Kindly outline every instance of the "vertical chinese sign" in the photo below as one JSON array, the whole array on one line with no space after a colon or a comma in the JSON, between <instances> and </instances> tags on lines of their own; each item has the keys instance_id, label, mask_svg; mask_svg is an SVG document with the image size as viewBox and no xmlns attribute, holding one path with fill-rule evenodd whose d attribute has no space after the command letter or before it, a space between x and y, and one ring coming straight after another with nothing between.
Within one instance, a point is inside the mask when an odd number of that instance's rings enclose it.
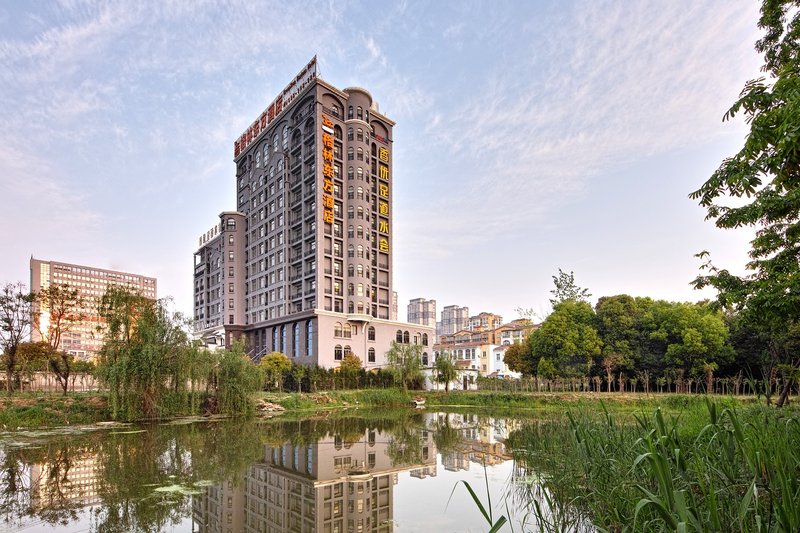
<instances>
[{"instance_id":1,"label":"vertical chinese sign","mask_svg":"<svg viewBox=\"0 0 800 533\"><path fill-rule=\"evenodd\" d=\"M334 207L333 188L334 166L333 158L334 156L334 134L333 123L324 113L322 116L322 149L323 189L322 200L323 206L322 213L323 221L328 224L333 224L334 220Z\"/></svg>"},{"instance_id":2,"label":"vertical chinese sign","mask_svg":"<svg viewBox=\"0 0 800 533\"><path fill-rule=\"evenodd\" d=\"M378 245L379 251L389 253L389 234L390 230L389 225L389 152L387 148L379 148L378 157L379 174L378 191L379 196L378 203Z\"/></svg>"}]
</instances>

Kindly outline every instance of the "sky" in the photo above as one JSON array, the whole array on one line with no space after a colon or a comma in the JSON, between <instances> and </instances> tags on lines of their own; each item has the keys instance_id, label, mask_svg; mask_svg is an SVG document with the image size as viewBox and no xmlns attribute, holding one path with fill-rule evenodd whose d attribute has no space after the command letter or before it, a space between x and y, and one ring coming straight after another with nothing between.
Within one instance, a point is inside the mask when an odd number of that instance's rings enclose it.
<instances>
[{"instance_id":1,"label":"sky","mask_svg":"<svg viewBox=\"0 0 800 533\"><path fill-rule=\"evenodd\" d=\"M235 209L233 142L315 54L321 77L337 87L364 86L394 122L394 283L404 320L407 301L419 297L436 299L439 307L455 304L516 319L518 307L547 314L553 275L563 268L596 298L619 294L692 302L714 295L690 288L701 263L694 255L707 249L718 266L742 273L752 231L718 231L688 195L740 148L748 127L742 119L721 120L747 81L760 75L761 58L756 53L758 3L749 1L433 1L225 2L182 0L127 2L10 0L0 4L0 123L0 282L29 281L29 256L157 276L159 296L172 296L179 310L192 314L193 255L200 235L216 223L221 211Z\"/></svg>"}]
</instances>

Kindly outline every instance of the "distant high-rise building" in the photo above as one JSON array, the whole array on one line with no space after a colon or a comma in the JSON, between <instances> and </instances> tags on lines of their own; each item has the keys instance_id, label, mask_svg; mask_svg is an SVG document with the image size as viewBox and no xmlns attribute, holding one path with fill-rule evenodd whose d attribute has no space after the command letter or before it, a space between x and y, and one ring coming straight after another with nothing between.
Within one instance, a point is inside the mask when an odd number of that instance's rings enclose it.
<instances>
[{"instance_id":1,"label":"distant high-rise building","mask_svg":"<svg viewBox=\"0 0 800 533\"><path fill-rule=\"evenodd\" d=\"M77 290L85 302L85 307L80 311L87 317L62 335L59 349L83 359L89 359L95 356L103 344L102 320L97 311L97 300L103 296L108 288L112 286L126 287L138 292L144 296L153 299L157 298L157 283L156 278L131 273L54 261L38 260L30 257L31 291L38 292L54 284L62 284ZM34 307L34 326L31 339L35 342L43 340L42 331L46 332L49 321L49 311L45 308Z\"/></svg>"},{"instance_id":2,"label":"distant high-rise building","mask_svg":"<svg viewBox=\"0 0 800 533\"><path fill-rule=\"evenodd\" d=\"M469 310L467 306L461 307L454 305L443 307L441 314L441 321L437 325L437 337L452 334L458 331L465 329L469 318Z\"/></svg>"},{"instance_id":3,"label":"distant high-rise building","mask_svg":"<svg viewBox=\"0 0 800 533\"><path fill-rule=\"evenodd\" d=\"M349 352L358 356L365 368L383 367L392 341L421 343L425 354L431 349L434 331L429 327L398 322L393 301L392 270L393 121L381 113L369 92L359 87L339 89L318 78L315 57L234 143L237 210L223 212L217 225L201 237L194 264L195 332L209 344L228 345L236 338L245 339L249 353L256 359L272 351L282 352L298 363L334 367Z\"/></svg>"},{"instance_id":4,"label":"distant high-rise building","mask_svg":"<svg viewBox=\"0 0 800 533\"><path fill-rule=\"evenodd\" d=\"M436 327L437 314L436 309L436 300L427 300L423 298L410 299L407 309L407 314L408 322L418 324L423 324L432 327Z\"/></svg>"}]
</instances>

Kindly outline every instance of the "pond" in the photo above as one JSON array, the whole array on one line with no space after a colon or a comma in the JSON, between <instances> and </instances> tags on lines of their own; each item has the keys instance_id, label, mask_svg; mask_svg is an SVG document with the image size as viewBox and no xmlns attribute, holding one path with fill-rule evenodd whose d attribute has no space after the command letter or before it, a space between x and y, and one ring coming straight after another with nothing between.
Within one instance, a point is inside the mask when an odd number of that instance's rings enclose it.
<instances>
[{"instance_id":1,"label":"pond","mask_svg":"<svg viewBox=\"0 0 800 533\"><path fill-rule=\"evenodd\" d=\"M312 532L408 531L488 531L487 523L461 481L467 481L484 503L491 494L495 518L506 514L515 525L524 522L528 503L521 489L530 477L514 462L505 441L525 420L470 414L399 410L378 412L361 410L356 412L327 412L299 420L229 421L185 420L155 425L73 428L0 434L0 530L35 532L46 531L161 531L217 533L287 531Z\"/></svg>"}]
</instances>

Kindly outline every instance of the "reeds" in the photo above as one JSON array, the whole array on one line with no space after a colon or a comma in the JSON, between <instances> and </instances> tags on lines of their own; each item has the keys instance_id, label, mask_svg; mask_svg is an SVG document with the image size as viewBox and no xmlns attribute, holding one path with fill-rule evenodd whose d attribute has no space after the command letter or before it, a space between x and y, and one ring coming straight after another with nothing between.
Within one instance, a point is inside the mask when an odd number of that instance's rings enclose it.
<instances>
[{"instance_id":1,"label":"reeds","mask_svg":"<svg viewBox=\"0 0 800 533\"><path fill-rule=\"evenodd\" d=\"M526 473L537 472L536 481L520 488L529 495L529 519L541 531L560 531L580 529L590 522L600 531L721 531L759 532L764 531L800 531L800 422L797 411L781 410L751 406L741 410L707 401L703 410L694 409L677 416L667 416L658 408L650 416L638 415L633 423L621 424L605 409L601 420L586 414L568 413L569 424L546 424L524 430L512 439L519 461Z\"/></svg>"}]
</instances>

